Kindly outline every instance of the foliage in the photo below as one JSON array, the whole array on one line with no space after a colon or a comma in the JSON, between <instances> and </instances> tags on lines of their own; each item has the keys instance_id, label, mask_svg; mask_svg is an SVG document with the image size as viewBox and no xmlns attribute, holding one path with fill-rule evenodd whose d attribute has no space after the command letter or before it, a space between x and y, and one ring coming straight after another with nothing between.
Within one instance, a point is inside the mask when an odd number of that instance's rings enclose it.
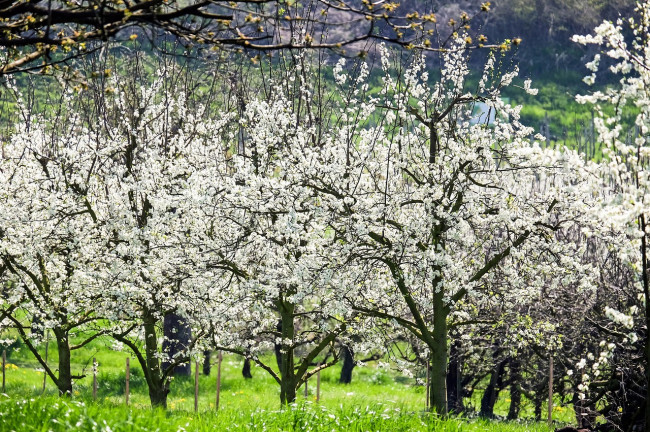
<instances>
[{"instance_id":1,"label":"foliage","mask_svg":"<svg viewBox=\"0 0 650 432\"><path fill-rule=\"evenodd\" d=\"M628 267L631 275L618 273L619 282L625 275L627 280L622 286L622 300L605 307L603 312L608 322L598 325L599 329L608 331L597 349L576 365L582 374L580 398L588 402L590 408L604 413L609 420L626 431L645 421L646 427L650 422L649 398L650 344L648 333L650 326L650 293L648 247L648 133L650 126L650 28L650 2L638 3L633 16L604 22L594 29L594 34L583 36L577 35L572 39L581 44L594 46L600 50L586 66L591 72L583 81L592 85L598 76L607 72L601 70L603 62L608 65L607 71L619 79L618 86L576 97L579 102L592 105L596 112L595 127L604 146L603 176L609 185L606 212L612 227L619 226L619 230L626 233L618 246L620 258ZM629 106L633 107L635 132L626 134L624 117ZM623 389L628 389L634 396L629 398ZM594 377L588 372L587 363L591 366ZM618 377L620 370L626 370L625 376ZM604 379L595 378L603 373Z\"/></svg>"}]
</instances>

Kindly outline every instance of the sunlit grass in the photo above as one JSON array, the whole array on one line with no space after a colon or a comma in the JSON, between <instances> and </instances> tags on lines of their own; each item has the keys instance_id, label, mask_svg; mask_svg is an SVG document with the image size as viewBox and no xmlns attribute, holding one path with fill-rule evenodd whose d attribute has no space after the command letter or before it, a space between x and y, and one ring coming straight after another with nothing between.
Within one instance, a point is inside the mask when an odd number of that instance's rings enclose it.
<instances>
[{"instance_id":1,"label":"sunlit grass","mask_svg":"<svg viewBox=\"0 0 650 432\"><path fill-rule=\"evenodd\" d=\"M194 377L176 377L172 382L167 411L150 409L145 379L138 363L131 357L130 386L130 405L125 407L125 367L127 352L111 350L109 340L98 340L73 353L73 373L87 376L76 381L72 399L58 398L55 385L48 378L42 395L43 372L25 347L10 351L6 371L6 393L0 397L0 431L178 431L239 430L386 431L552 431L545 423L531 422L533 404L524 398L522 402L522 417L530 419L517 422L486 421L470 418L457 418L443 421L425 412L425 389L414 378L404 376L394 370L380 368L375 362L354 369L353 383L347 385L339 384L340 365L322 372L320 401L316 403L316 378L310 380L306 397L303 388L299 390L297 404L291 409L280 409L279 386L265 371L253 365L253 379L244 379L241 373L242 359L234 355L224 355L222 366L222 381L219 412L215 410L216 388L216 364L209 376L199 375L199 413L194 412ZM495 407L495 415L505 417L509 408L508 391L502 391ZM558 407L553 413L557 422L568 423L574 419L571 407ZM94 356L99 364L97 402L92 399L92 360ZM479 406L481 392L478 388L467 402L470 412ZM49 363L55 367L58 353L51 342L48 352ZM272 364L275 360L270 354L264 359Z\"/></svg>"},{"instance_id":2,"label":"sunlit grass","mask_svg":"<svg viewBox=\"0 0 650 432\"><path fill-rule=\"evenodd\" d=\"M29 399L11 398L5 395L0 398L0 430L7 431L135 431L243 431L247 430L262 431L456 431L481 431L485 430L509 432L528 431L546 432L552 429L542 423L519 423L473 421L458 419L443 420L435 415L411 411L378 403L361 407L341 405L337 407L329 407L311 402L298 403L288 408L268 410L243 406L226 408L219 411L190 412L120 406L64 399L50 396Z\"/></svg>"}]
</instances>

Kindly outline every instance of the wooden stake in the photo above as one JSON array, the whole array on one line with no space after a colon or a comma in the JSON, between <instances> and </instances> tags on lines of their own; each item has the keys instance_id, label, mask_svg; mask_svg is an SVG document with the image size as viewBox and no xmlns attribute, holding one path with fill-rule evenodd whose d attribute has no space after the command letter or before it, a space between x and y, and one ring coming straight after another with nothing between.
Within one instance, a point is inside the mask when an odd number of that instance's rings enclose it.
<instances>
[{"instance_id":1,"label":"wooden stake","mask_svg":"<svg viewBox=\"0 0 650 432\"><path fill-rule=\"evenodd\" d=\"M195 365L195 376L194 397L194 411L198 413L198 407L199 385L199 362L200 361L196 360Z\"/></svg>"},{"instance_id":2,"label":"wooden stake","mask_svg":"<svg viewBox=\"0 0 650 432\"><path fill-rule=\"evenodd\" d=\"M6 381L5 377L6 367L6 350L3 350L2 355L2 392L5 393L6 391Z\"/></svg>"},{"instance_id":3,"label":"wooden stake","mask_svg":"<svg viewBox=\"0 0 650 432\"><path fill-rule=\"evenodd\" d=\"M216 394L216 400L215 409L218 410L219 408L220 399L221 377L222 352L218 352L218 359L217 363L218 363L217 373Z\"/></svg>"},{"instance_id":4,"label":"wooden stake","mask_svg":"<svg viewBox=\"0 0 650 432\"><path fill-rule=\"evenodd\" d=\"M48 358L49 338L49 332L47 332L46 340L45 355L45 362L47 365ZM44 394L46 387L47 372L44 369L43 373L44 373L42 388L42 394Z\"/></svg>"},{"instance_id":5,"label":"wooden stake","mask_svg":"<svg viewBox=\"0 0 650 432\"><path fill-rule=\"evenodd\" d=\"M425 382L426 389L425 393L426 393L425 405L425 409L428 411L429 407L429 403L430 383L430 369L429 362L427 359L426 368L426 384Z\"/></svg>"},{"instance_id":6,"label":"wooden stake","mask_svg":"<svg viewBox=\"0 0 650 432\"><path fill-rule=\"evenodd\" d=\"M316 398L316 402L319 402L320 400L320 396L321 378L321 373L320 368L317 373L317 379ZM320 367L320 364L317 366Z\"/></svg>"},{"instance_id":7,"label":"wooden stake","mask_svg":"<svg viewBox=\"0 0 650 432\"><path fill-rule=\"evenodd\" d=\"M552 422L553 397L553 357L551 353L549 363L549 376L548 399L548 420L549 426Z\"/></svg>"},{"instance_id":8,"label":"wooden stake","mask_svg":"<svg viewBox=\"0 0 650 432\"><path fill-rule=\"evenodd\" d=\"M93 358L93 385L92 389L93 395L93 400L97 400L97 390L98 386L97 377L98 369L98 365L95 358Z\"/></svg>"},{"instance_id":9,"label":"wooden stake","mask_svg":"<svg viewBox=\"0 0 650 432\"><path fill-rule=\"evenodd\" d=\"M126 359L126 377L125 396L125 400L127 407L129 404L129 394L130 388L129 390L130 370L130 359L128 356Z\"/></svg>"}]
</instances>

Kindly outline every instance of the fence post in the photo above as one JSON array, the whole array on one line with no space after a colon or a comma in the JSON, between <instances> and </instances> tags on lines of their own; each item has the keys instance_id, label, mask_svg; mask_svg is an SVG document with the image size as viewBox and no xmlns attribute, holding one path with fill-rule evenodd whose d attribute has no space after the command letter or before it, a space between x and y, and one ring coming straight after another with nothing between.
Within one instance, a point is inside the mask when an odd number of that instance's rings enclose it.
<instances>
[{"instance_id":1,"label":"fence post","mask_svg":"<svg viewBox=\"0 0 650 432\"><path fill-rule=\"evenodd\" d=\"M98 383L97 381L98 365L96 360L93 356L93 386L92 390L93 394L93 400L97 400L97 393Z\"/></svg>"},{"instance_id":2,"label":"fence post","mask_svg":"<svg viewBox=\"0 0 650 432\"><path fill-rule=\"evenodd\" d=\"M130 367L130 359L128 356L126 359L126 377L125 396L125 400L127 407L129 404L129 393Z\"/></svg>"},{"instance_id":3,"label":"fence post","mask_svg":"<svg viewBox=\"0 0 650 432\"><path fill-rule=\"evenodd\" d=\"M198 407L199 385L199 363L198 358L195 363L195 376L194 397L194 411L196 412L198 411Z\"/></svg>"},{"instance_id":4,"label":"fence post","mask_svg":"<svg viewBox=\"0 0 650 432\"><path fill-rule=\"evenodd\" d=\"M218 353L218 358L217 362L218 366L217 371L216 397L216 401L215 408L217 411L219 408L220 398L221 376L222 354L220 350Z\"/></svg>"},{"instance_id":5,"label":"fence post","mask_svg":"<svg viewBox=\"0 0 650 432\"><path fill-rule=\"evenodd\" d=\"M426 390L425 395L426 393L425 400L425 408L428 412L429 408L429 404L430 384L430 368L429 361L427 358L426 365L426 383L425 381Z\"/></svg>"},{"instance_id":6,"label":"fence post","mask_svg":"<svg viewBox=\"0 0 650 432\"><path fill-rule=\"evenodd\" d=\"M6 381L5 377L6 365L6 350L3 350L2 355L2 392L5 393L6 391Z\"/></svg>"},{"instance_id":7,"label":"fence post","mask_svg":"<svg viewBox=\"0 0 650 432\"><path fill-rule=\"evenodd\" d=\"M551 351L549 365L549 376L548 399L548 420L549 426L552 422L553 396L553 356Z\"/></svg>"},{"instance_id":8,"label":"fence post","mask_svg":"<svg viewBox=\"0 0 650 432\"><path fill-rule=\"evenodd\" d=\"M317 381L316 398L316 402L319 402L320 400L320 396L321 378L321 373L320 368L317 373ZM318 366L319 368L320 366L320 362Z\"/></svg>"}]
</instances>

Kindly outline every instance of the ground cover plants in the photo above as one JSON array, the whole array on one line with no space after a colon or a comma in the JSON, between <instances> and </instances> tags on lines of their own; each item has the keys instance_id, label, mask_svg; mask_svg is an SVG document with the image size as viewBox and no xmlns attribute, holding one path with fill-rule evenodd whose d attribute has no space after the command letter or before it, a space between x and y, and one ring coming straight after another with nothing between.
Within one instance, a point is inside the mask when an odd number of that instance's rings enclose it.
<instances>
[{"instance_id":1,"label":"ground cover plants","mask_svg":"<svg viewBox=\"0 0 650 432\"><path fill-rule=\"evenodd\" d=\"M169 413L159 410L130 410L120 407L105 407L52 398L44 398L35 400L0 402L4 414L0 421L4 431L22 430L26 431L43 430L35 424L47 424L47 430L58 431L74 430L85 431L154 431L159 430L182 431L210 431L216 428L228 431L355 431L378 430L409 431L472 431L490 430L506 432L529 431L546 431L550 429L543 424L495 424L478 420L471 422L453 419L443 420L373 405L360 409L332 409L299 403L290 410L259 410L250 412L245 410L224 410L217 414L209 413L196 414L182 413Z\"/></svg>"},{"instance_id":2,"label":"ground cover plants","mask_svg":"<svg viewBox=\"0 0 650 432\"><path fill-rule=\"evenodd\" d=\"M241 374L242 362L240 356L226 355L223 362L221 403L218 413L214 408L216 365L209 376L200 375L199 413L193 412L194 377L175 377L167 411L150 409L145 379L135 365L131 371L130 407L126 407L124 398L125 384L124 360L128 353L114 351L96 342L79 355L82 359L96 357L100 363L98 400L93 402L91 375L78 381L71 399L58 397L56 387L48 380L45 393L41 393L44 374L38 370L38 365L23 347L10 356L6 377L7 389L0 402L1 409L0 424L3 430L47 430L132 431L179 430L196 431L220 429L229 430L325 430L427 430L446 431L484 430L490 426L489 420L473 419L442 420L425 412L425 392L422 385L416 385L416 379L398 375L389 369L377 368L376 362L356 369L352 384L338 384L340 368L327 369L322 376L321 401L315 402L316 380L310 381L309 398L300 393L294 410L281 410L277 403L277 391L271 378L258 368L253 367L253 379L244 379ZM513 431L536 430L543 431L550 430L545 422L534 422L531 401L523 404L522 421L496 425L490 430ZM572 421L571 407L555 407L555 425ZM494 412L505 417L508 409L507 395L502 394ZM50 358L56 362L57 349L51 349Z\"/></svg>"}]
</instances>

